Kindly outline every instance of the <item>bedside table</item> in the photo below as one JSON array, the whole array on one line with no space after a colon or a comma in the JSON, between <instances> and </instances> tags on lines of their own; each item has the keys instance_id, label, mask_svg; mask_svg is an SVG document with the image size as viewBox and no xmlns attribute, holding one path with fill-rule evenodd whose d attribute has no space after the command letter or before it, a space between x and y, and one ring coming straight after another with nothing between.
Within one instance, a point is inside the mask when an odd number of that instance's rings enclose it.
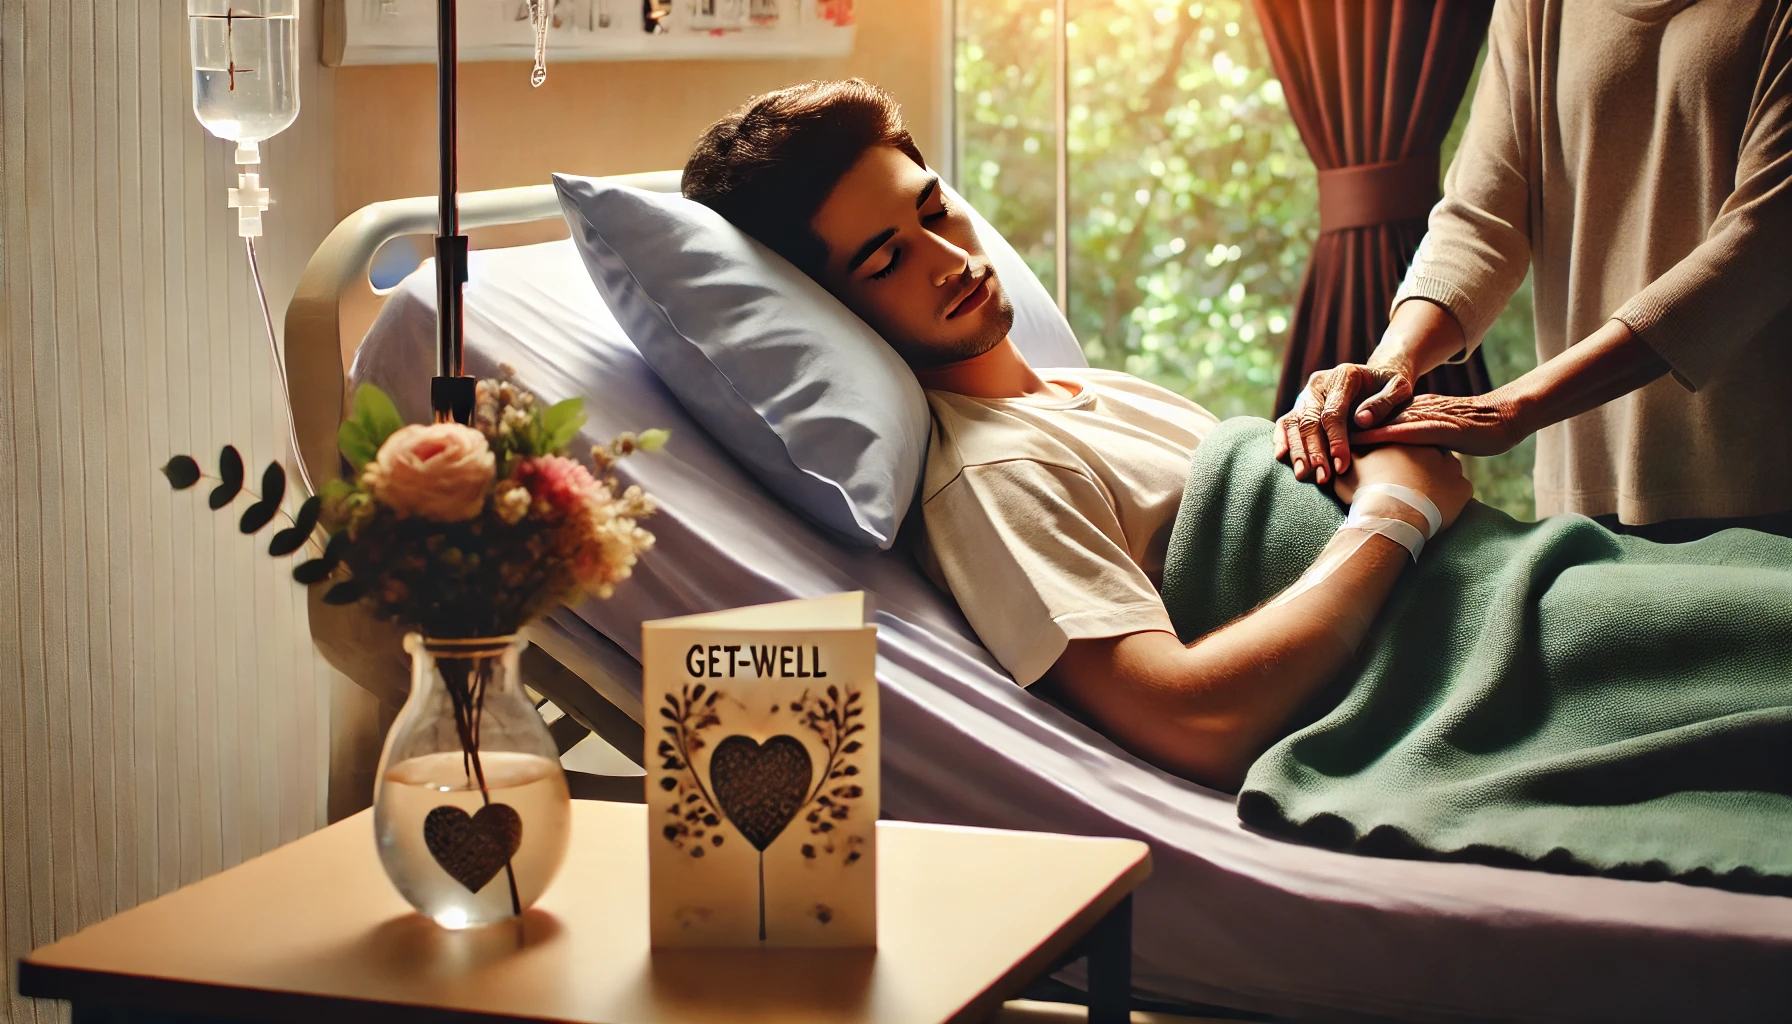
<instances>
[{"instance_id":1,"label":"bedside table","mask_svg":"<svg viewBox=\"0 0 1792 1024\"><path fill-rule=\"evenodd\" d=\"M892 822L878 822L878 950L651 950L647 941L647 809L640 805L574 800L572 836L563 870L536 906L515 922L448 933L412 911L390 886L376 855L368 811L44 947L19 962L19 989L24 995L72 1001L79 1021L84 1008L114 1007L264 1020L446 1021L519 1019L620 1024L667 1022L886 1022L902 1024L983 1020L1033 980L1081 950L1090 957L1091 1021L1126 1021L1130 996L1130 893L1150 872L1149 850L1142 842Z\"/></svg>"}]
</instances>

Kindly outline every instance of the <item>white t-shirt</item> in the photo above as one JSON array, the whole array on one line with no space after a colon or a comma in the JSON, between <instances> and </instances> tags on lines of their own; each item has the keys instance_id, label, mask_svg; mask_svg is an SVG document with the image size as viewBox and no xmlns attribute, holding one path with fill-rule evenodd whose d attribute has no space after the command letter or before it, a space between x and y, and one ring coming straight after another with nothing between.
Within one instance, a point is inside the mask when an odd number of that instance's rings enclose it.
<instances>
[{"instance_id":1,"label":"white t-shirt","mask_svg":"<svg viewBox=\"0 0 1792 1024\"><path fill-rule=\"evenodd\" d=\"M1070 640L1099 638L1152 630L1174 632L1158 591L1165 555L1193 452L1217 422L1208 412L1181 396L1120 371L1081 369L1045 371L1047 379L1076 393L1071 397L980 399L942 391L926 392L935 421L922 491L925 534L922 560L937 583L951 592L985 646L1023 687L1037 680L1056 662Z\"/></svg>"}]
</instances>

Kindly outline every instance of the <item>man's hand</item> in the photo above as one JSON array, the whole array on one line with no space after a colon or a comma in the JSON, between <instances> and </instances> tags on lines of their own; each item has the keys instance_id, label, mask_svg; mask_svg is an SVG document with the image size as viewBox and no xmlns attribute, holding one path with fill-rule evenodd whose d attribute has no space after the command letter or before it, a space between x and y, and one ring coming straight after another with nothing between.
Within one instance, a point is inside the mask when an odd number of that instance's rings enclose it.
<instances>
[{"instance_id":1,"label":"man's hand","mask_svg":"<svg viewBox=\"0 0 1792 1024\"><path fill-rule=\"evenodd\" d=\"M1343 502L1353 501L1358 488L1376 483L1396 484L1411 488L1428 497L1437 507L1442 518L1440 532L1453 524L1473 494L1473 485L1463 474L1460 459L1438 448L1396 445L1359 453L1351 469L1337 479L1335 493Z\"/></svg>"},{"instance_id":2,"label":"man's hand","mask_svg":"<svg viewBox=\"0 0 1792 1024\"><path fill-rule=\"evenodd\" d=\"M1381 423L1398 407L1413 397L1413 378L1400 366L1379 367L1357 364L1346 364L1312 374L1295 407L1278 421L1273 432L1276 459L1291 461L1296 478L1324 484L1348 470L1351 462L1350 430Z\"/></svg>"},{"instance_id":3,"label":"man's hand","mask_svg":"<svg viewBox=\"0 0 1792 1024\"><path fill-rule=\"evenodd\" d=\"M1420 395L1412 399L1411 404L1386 423L1357 433L1352 440L1359 444L1391 444L1436 446L1475 456L1493 456L1510 450L1530 432L1521 426L1514 404L1501 399L1495 394L1470 397Z\"/></svg>"}]
</instances>

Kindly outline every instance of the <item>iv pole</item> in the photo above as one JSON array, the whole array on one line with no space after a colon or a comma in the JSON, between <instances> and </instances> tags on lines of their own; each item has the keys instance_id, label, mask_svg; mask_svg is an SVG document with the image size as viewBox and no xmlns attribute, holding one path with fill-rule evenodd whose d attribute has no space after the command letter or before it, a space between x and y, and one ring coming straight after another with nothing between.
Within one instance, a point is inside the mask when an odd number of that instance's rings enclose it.
<instances>
[{"instance_id":1,"label":"iv pole","mask_svg":"<svg viewBox=\"0 0 1792 1024\"><path fill-rule=\"evenodd\" d=\"M438 368L431 387L431 402L435 422L470 423L475 399L475 380L464 373L463 324L463 287L468 275L468 237L460 232L457 196L457 37L456 0L438 0L438 99L440 166L439 231L435 241L438 291Z\"/></svg>"}]
</instances>

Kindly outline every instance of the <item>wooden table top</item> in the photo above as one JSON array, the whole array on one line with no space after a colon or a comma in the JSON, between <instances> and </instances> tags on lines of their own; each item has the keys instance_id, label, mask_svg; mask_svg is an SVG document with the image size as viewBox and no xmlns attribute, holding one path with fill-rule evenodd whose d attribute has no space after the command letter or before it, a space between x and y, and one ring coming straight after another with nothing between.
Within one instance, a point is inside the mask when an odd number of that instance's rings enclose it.
<instances>
[{"instance_id":1,"label":"wooden table top","mask_svg":"<svg viewBox=\"0 0 1792 1024\"><path fill-rule=\"evenodd\" d=\"M376 853L368 811L39 949L20 962L19 987L24 995L264 1019L444 1020L482 1017L591 1022L914 1022L978 1020L1033 979L1150 873L1149 849L1139 841L878 822L878 950L650 950L648 939L645 806L575 800L571 843L563 869L539 903L516 922L450 933L411 911L386 879Z\"/></svg>"}]
</instances>

